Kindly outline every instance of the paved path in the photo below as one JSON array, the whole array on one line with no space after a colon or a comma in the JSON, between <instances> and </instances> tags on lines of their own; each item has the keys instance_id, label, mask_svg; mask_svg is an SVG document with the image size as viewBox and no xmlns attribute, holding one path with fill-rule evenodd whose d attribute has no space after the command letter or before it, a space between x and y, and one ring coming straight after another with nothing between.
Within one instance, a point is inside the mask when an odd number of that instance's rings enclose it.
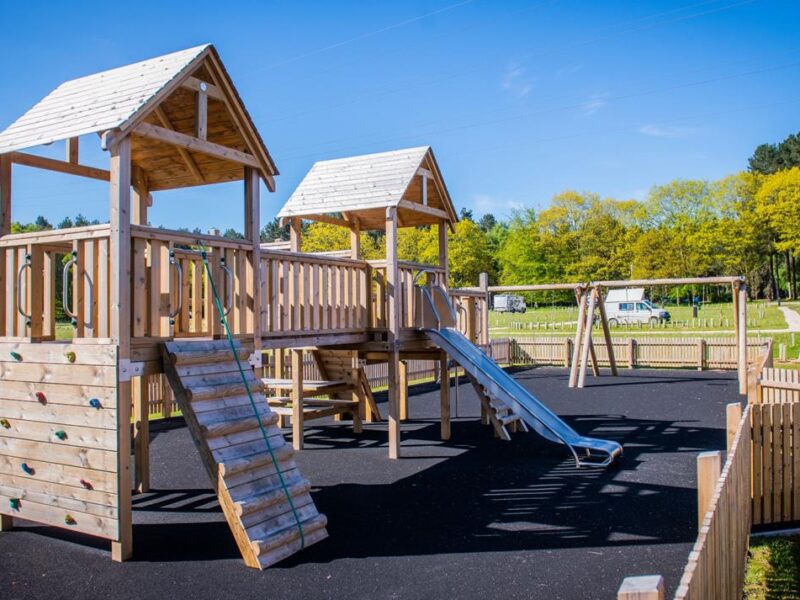
<instances>
[{"instance_id":1,"label":"paved path","mask_svg":"<svg viewBox=\"0 0 800 600\"><path fill-rule=\"evenodd\" d=\"M796 311L790 308L784 306L780 306L779 309L783 314L788 326L788 332L800 332L800 314Z\"/></svg>"}]
</instances>

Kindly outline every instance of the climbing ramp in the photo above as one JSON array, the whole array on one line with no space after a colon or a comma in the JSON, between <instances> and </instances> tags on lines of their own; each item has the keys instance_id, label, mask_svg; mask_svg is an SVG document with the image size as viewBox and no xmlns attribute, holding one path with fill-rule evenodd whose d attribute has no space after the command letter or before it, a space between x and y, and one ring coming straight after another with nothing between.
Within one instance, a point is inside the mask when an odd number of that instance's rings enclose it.
<instances>
[{"instance_id":1,"label":"climbing ramp","mask_svg":"<svg viewBox=\"0 0 800 600\"><path fill-rule=\"evenodd\" d=\"M291 446L287 444L276 424L277 416L268 406L261 383L255 377L247 362L248 353L238 341L234 342L235 357L228 340L166 342L163 347L165 372L217 493L220 504L246 564L251 567L263 569L327 537L325 516L318 512L309 493L310 485L296 466Z\"/></svg>"}]
</instances>

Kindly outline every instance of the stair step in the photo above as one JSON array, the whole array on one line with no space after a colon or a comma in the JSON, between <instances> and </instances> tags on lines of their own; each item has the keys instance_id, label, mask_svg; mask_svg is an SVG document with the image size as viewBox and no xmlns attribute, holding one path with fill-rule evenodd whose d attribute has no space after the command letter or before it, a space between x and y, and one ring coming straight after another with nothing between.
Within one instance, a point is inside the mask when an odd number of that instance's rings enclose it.
<instances>
[{"instance_id":1,"label":"stair step","mask_svg":"<svg viewBox=\"0 0 800 600\"><path fill-rule=\"evenodd\" d=\"M219 464L221 474L226 477L232 476L245 471L258 468L262 466L273 464L273 459L269 452L262 452L262 453L235 459ZM273 452L275 459L279 464L293 457L294 452L290 444L285 444L277 448L273 448Z\"/></svg>"},{"instance_id":2,"label":"stair step","mask_svg":"<svg viewBox=\"0 0 800 600\"><path fill-rule=\"evenodd\" d=\"M254 416L233 420L229 420L219 421L214 423L202 425L207 438L214 438L259 428L259 420L264 427L276 424L278 420L278 414L271 413L267 415L262 415L260 419Z\"/></svg>"},{"instance_id":3,"label":"stair step","mask_svg":"<svg viewBox=\"0 0 800 600\"><path fill-rule=\"evenodd\" d=\"M304 532L304 544L302 544L299 535L293 539L281 546L268 552L259 555L258 560L262 569L275 564L311 545L328 538L328 533L324 527L311 532Z\"/></svg>"},{"instance_id":4,"label":"stair step","mask_svg":"<svg viewBox=\"0 0 800 600\"><path fill-rule=\"evenodd\" d=\"M326 527L327 523L327 519L324 515L318 514L314 514L305 518L300 515L300 526L299 528L294 514L290 512L285 515L285 517L278 526L271 530L262 538L257 539L254 543L256 546L256 552L259 557L287 543L296 539L300 539L300 528L302 526L303 535L307 537L315 531Z\"/></svg>"},{"instance_id":5,"label":"stair step","mask_svg":"<svg viewBox=\"0 0 800 600\"><path fill-rule=\"evenodd\" d=\"M253 496L247 500L239 502L235 505L238 514L243 517L262 510L279 503L287 499L287 492L293 499L297 496L310 491L311 487L309 480L303 479L295 483L288 485L285 491L282 486L275 487L261 494Z\"/></svg>"},{"instance_id":6,"label":"stair step","mask_svg":"<svg viewBox=\"0 0 800 600\"><path fill-rule=\"evenodd\" d=\"M498 420L505 426L511 423L516 422L521 420L520 416L516 414L512 413L498 418Z\"/></svg>"},{"instance_id":7,"label":"stair step","mask_svg":"<svg viewBox=\"0 0 800 600\"><path fill-rule=\"evenodd\" d=\"M186 389L186 393L190 401L194 401L223 398L229 396L247 395L247 388L253 393L262 393L263 389L261 382L255 379L248 381L248 388L239 378L237 381L232 381L223 383L216 385L200 385Z\"/></svg>"},{"instance_id":8,"label":"stair step","mask_svg":"<svg viewBox=\"0 0 800 600\"><path fill-rule=\"evenodd\" d=\"M174 350L168 353L170 361L175 365L182 365L206 363L214 363L232 360L233 356L229 345L221 346L212 342L207 345L194 347L192 344L184 344L182 349L180 345ZM250 354L249 349L240 346L237 350L237 354L240 360L246 364Z\"/></svg>"}]
</instances>

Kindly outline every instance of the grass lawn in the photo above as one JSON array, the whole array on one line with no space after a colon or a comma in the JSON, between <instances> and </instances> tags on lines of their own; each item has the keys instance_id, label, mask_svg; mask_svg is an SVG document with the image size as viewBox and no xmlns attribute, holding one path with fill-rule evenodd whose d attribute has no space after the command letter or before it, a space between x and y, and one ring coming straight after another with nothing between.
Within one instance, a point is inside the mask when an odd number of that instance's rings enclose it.
<instances>
[{"instance_id":1,"label":"grass lawn","mask_svg":"<svg viewBox=\"0 0 800 600\"><path fill-rule=\"evenodd\" d=\"M537 308L530 308L523 314L498 313L490 312L490 327L492 336L498 337L520 332L545 334L574 332L578 311L577 307L541 306ZM671 323L652 328L653 331L670 332L716 331L723 332L733 331L733 308L732 303L705 304L699 311L697 318L692 318L692 306L667 306L672 318ZM760 301L748 303L748 318L749 328L754 331L762 329L786 329L787 324L783 315L774 304ZM648 324L623 324L613 329L617 332L650 331L652 327Z\"/></svg>"},{"instance_id":2,"label":"grass lawn","mask_svg":"<svg viewBox=\"0 0 800 600\"><path fill-rule=\"evenodd\" d=\"M800 599L800 535L791 537L776 537L754 538L751 543L746 573L743 597L747 600L764 600L773 598L790 599Z\"/></svg>"}]
</instances>

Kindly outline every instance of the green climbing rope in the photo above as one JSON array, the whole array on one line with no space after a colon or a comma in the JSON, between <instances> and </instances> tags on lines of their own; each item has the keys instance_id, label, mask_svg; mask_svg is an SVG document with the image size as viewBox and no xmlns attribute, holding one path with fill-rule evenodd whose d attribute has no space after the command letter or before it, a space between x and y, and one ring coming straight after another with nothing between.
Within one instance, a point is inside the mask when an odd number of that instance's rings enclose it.
<instances>
[{"instance_id":1,"label":"green climbing rope","mask_svg":"<svg viewBox=\"0 0 800 600\"><path fill-rule=\"evenodd\" d=\"M301 520L290 492L284 478L266 431L264 427L239 357L217 290L208 260L207 250L203 244L198 242L201 252L202 259L207 275L216 306L243 383L248 395L251 406L255 414L259 428L266 445L283 490L285 494L294 517L300 534L301 550L305 548L305 535Z\"/></svg>"}]
</instances>

